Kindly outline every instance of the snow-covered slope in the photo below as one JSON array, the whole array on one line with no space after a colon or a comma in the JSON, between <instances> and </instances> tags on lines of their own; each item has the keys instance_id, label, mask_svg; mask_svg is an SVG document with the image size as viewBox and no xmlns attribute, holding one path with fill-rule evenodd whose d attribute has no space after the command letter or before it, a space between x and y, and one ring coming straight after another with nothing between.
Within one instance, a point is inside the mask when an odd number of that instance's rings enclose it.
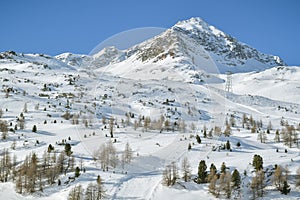
<instances>
[{"instance_id":1,"label":"snow-covered slope","mask_svg":"<svg viewBox=\"0 0 300 200\"><path fill-rule=\"evenodd\" d=\"M75 67L79 67L85 65L86 65L92 61L92 58L90 56L86 55L75 54L69 53L65 53L55 56L55 58L67 64L68 65Z\"/></svg>"},{"instance_id":2,"label":"snow-covered slope","mask_svg":"<svg viewBox=\"0 0 300 200\"><path fill-rule=\"evenodd\" d=\"M85 172L81 171L79 177L73 180L74 170L68 167L70 159L63 160L67 171L58 174L61 184L57 180L51 185L43 176L34 194L27 193L24 188L22 195L15 192L17 183L10 174L7 182L0 183L0 199L16 200L27 199L67 199L69 193L74 186L82 185L85 190L90 183L96 183L97 175L101 176L107 199L176 199L183 200L200 198L205 199L218 199L208 191L209 184L197 184L198 168L200 160L205 160L209 170L210 164L214 163L219 173L221 165L225 161L229 173L238 168L242 179L239 198L244 199L252 199L251 185L255 172L251 164L254 154L263 156L263 165L266 176L263 199L299 199L300 189L296 185L296 174L300 161L299 147L295 141L290 146L284 143L284 133L275 141L277 128L282 133L288 128L294 127L293 137L299 136L300 124L299 67L270 67L283 62L275 57L262 54L241 43L197 18L177 23L174 27L155 37L122 51L112 47L107 48L94 55L79 55L67 53L53 57L40 54L26 54L11 52L0 53L0 77L1 89L0 96L1 120L7 122L8 134L6 138L0 139L0 159L5 149L9 149L10 155L15 155L18 169L28 154L36 152L41 167L47 154L53 160L66 150L62 141L71 144L74 160L74 167L79 166L85 168ZM166 167L174 161L179 169L178 174L182 178L181 163L186 156L190 160L191 180L186 182L180 177L175 185L170 187L163 185L162 175ZM271 181L275 164L288 167L289 171L288 182L293 190L287 196L280 193ZM110 165L104 170L95 152L104 144L112 144L118 159L116 167ZM230 70L237 72L232 75L233 93L224 92L226 74L218 74L218 68L222 72ZM132 162L124 163L124 150L127 142L132 150ZM235 121L229 137L223 134L226 130L225 120ZM22 112L25 118L25 128L21 129L20 120ZM231 145L231 150L222 149L228 140ZM54 146L54 151L47 153L49 143ZM250 119L243 125L243 115ZM195 138L196 134L201 137L201 144ZM110 127L113 127L113 138L110 137ZM34 125L37 125L37 132L32 131ZM265 141L261 143L260 135L264 136ZM6 168L0 168L0 176ZM66 112L72 116L68 121ZM233 199L238 191L233 190ZM204 125L206 129L207 138L204 135ZM226 197L221 191L221 199ZM250 118L256 121L251 125ZM114 117L113 123L108 119ZM190 143L191 149L187 150Z\"/></svg>"},{"instance_id":3,"label":"snow-covered slope","mask_svg":"<svg viewBox=\"0 0 300 200\"><path fill-rule=\"evenodd\" d=\"M43 54L29 54L17 53L13 51L7 51L9 52L4 52L0 53L0 59L1 63L5 63L12 64L12 63L19 64L29 64L29 67L32 67L32 65L36 65L34 66L41 69L74 69L72 66L66 63L51 56Z\"/></svg>"},{"instance_id":4,"label":"snow-covered slope","mask_svg":"<svg viewBox=\"0 0 300 200\"><path fill-rule=\"evenodd\" d=\"M234 92L238 94L248 94L264 96L272 99L294 103L299 103L300 95L300 67L273 67L275 68L268 69L260 72L256 72L241 74L234 74L232 79L233 84ZM284 95L277 95L282 94Z\"/></svg>"}]
</instances>

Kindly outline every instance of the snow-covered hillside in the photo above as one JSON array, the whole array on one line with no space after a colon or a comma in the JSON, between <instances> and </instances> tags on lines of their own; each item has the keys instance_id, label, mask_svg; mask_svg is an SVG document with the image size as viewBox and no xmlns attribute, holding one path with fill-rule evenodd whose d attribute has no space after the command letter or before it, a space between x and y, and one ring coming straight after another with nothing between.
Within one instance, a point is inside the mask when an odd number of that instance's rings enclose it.
<instances>
[{"instance_id":1,"label":"snow-covered hillside","mask_svg":"<svg viewBox=\"0 0 300 200\"><path fill-rule=\"evenodd\" d=\"M300 162L299 143L300 124L299 67L278 66L284 63L276 57L265 55L241 43L198 18L193 18L178 23L164 33L121 52L113 47L106 48L94 55L79 55L67 53L52 57L47 55L4 52L0 54L0 80L1 84L0 103L0 152L0 199L68 199L75 187L81 185L85 192L92 182L97 189L100 184L107 199L212 199L225 198L229 194L231 199L251 199L263 189L263 199L299 199L300 189L296 182L300 180L298 172ZM275 165L282 166L283 178L292 189L286 196L278 190L278 182L273 181L276 173ZM210 165L214 164L218 175L208 178L200 184L201 177L198 172L199 161L205 161L207 168L204 174L211 175ZM224 92L227 75L218 72L225 72L230 69L235 72L232 76L233 93ZM238 170L241 178L239 188L234 187L231 177L234 169ZM256 170L252 162L255 154L263 158L262 171ZM183 178L182 164L186 157L190 165L187 183ZM167 186L166 174L173 169L177 174L173 183ZM263 173L264 177L260 186L256 179ZM98 176L102 178L102 183L97 182ZM223 162L227 167L221 167ZM75 191L82 191L77 187Z\"/></svg>"}]
</instances>

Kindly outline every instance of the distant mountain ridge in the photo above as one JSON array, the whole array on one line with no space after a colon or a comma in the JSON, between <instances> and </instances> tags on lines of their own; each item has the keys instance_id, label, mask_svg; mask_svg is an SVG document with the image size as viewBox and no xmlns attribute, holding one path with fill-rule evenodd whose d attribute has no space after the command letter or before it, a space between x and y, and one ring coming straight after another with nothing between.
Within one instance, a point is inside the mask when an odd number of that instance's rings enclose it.
<instances>
[{"instance_id":1,"label":"distant mountain ridge","mask_svg":"<svg viewBox=\"0 0 300 200\"><path fill-rule=\"evenodd\" d=\"M130 61L140 61L143 63L158 63L169 57L174 59L174 65L181 63L189 64L191 68L202 69L205 71L210 71L209 66L206 65L208 60L214 63L220 72L232 71L237 72L260 71L275 66L279 66L286 65L280 57L262 53L255 49L241 42L229 35L208 24L200 18L192 18L188 20L180 21L159 35L154 37L123 51L118 50L114 47L108 47L93 55L94 60L92 65L96 65L97 67L101 67L122 62L133 56L135 57Z\"/></svg>"},{"instance_id":2,"label":"distant mountain ridge","mask_svg":"<svg viewBox=\"0 0 300 200\"><path fill-rule=\"evenodd\" d=\"M154 65L158 68L167 65L171 69L182 71L192 74L198 73L194 71L213 73L224 73L228 71L238 72L261 71L276 66L282 66L286 65L280 57L262 53L246 44L240 42L233 37L225 33L210 25L199 17L186 20L180 21L170 28L163 32L163 33L125 50L119 50L113 46L105 48L93 55L81 55L69 53L64 53L54 57L46 56L50 59L58 65L62 63L71 67L76 67L92 69L98 69L102 67L113 66L114 72L123 71L124 65L129 69L142 72L147 69L144 65ZM0 57L4 58L10 54L1 53ZM20 60L28 61L29 58L24 60L23 58ZM151 66L154 70L155 67Z\"/></svg>"}]
</instances>

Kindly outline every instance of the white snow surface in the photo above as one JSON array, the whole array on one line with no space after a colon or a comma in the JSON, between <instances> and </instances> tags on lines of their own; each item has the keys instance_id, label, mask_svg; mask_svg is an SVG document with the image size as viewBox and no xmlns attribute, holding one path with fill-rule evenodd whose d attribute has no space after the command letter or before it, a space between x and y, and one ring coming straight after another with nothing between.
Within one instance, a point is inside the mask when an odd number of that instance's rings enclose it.
<instances>
[{"instance_id":1,"label":"white snow surface","mask_svg":"<svg viewBox=\"0 0 300 200\"><path fill-rule=\"evenodd\" d=\"M102 178L108 199L150 199L154 200L175 199L183 200L192 199L217 199L208 190L208 184L197 184L192 180L186 183L181 179L172 187L162 186L162 170L174 160L180 170L182 158L187 157L191 165L192 179L197 176L198 165L201 160L205 160L208 167L213 162L219 171L223 161L231 172L236 168L240 171L243 181L241 199L251 199L248 185L253 175L252 159L255 153L261 155L264 160L264 169L270 169L276 164L288 167L291 177L295 176L300 163L300 149L294 145L290 148L283 144L274 142L275 130L283 128L280 124L281 119L287 120L291 125L298 126L300 117L300 68L296 66L275 66L275 61L261 62L251 57L243 64L234 66L232 78L233 93L224 92L226 78L226 74L219 74L218 71L225 72L229 67L219 69L228 60L215 52L209 51L190 35L178 31L175 27L189 30L191 35L197 29L223 38L227 35L197 18L181 22L162 34L124 51L111 47L104 50L93 56L66 53L54 57L38 54L0 53L0 81L2 85L0 96L0 108L4 111L1 119L13 124L8 128L13 128L17 118L27 102L28 112L24 113L26 121L25 130L9 131L8 139L0 141L0 150L8 149L21 162L30 152L34 152L40 157L51 143L57 152L63 151L63 147L56 144L66 138L71 144L77 167L81 159L86 170L72 183L45 187L43 192L38 192L32 195L15 193L15 185L11 180L6 183L0 183L0 199L10 200L33 199L51 200L56 199L66 199L70 190L76 185L80 184L85 188L90 182L94 182L99 174ZM127 141L133 150L133 161L122 168L120 165L105 172L101 170L100 163L92 159L93 152L103 144L114 139L107 137L109 131L102 122L102 116L117 118L118 125L114 126L116 143L113 143L120 157ZM151 117L151 121L159 119L161 115L172 122L185 120L186 132L167 130L162 131L150 129L145 131L141 126L134 131L133 124L142 115ZM242 114L252 115L255 120L262 120L264 131L271 120L273 128L267 136L267 143L262 143L257 140L257 134L241 127ZM222 135L204 139L202 131L204 124L209 130L215 126L225 129L224 120L231 115L235 116L237 124L229 138ZM286 197L268 183L263 199L299 199L300 189L295 186L295 179L291 179L289 183L292 190ZM78 126L61 117L66 111L81 114ZM228 139L231 143L232 151L215 151L211 150L224 144ZM129 126L121 123L127 111L134 114ZM75 173L71 172L60 176L62 183ZM197 143L195 137L197 133L202 139L201 145ZM88 119L90 126L84 127L83 119ZM37 125L37 133L31 132L33 125ZM10 149L16 140L16 150ZM188 144L192 144L192 149L188 151ZM242 60L234 60L237 65ZM263 54L262 58L271 58ZM11 89L7 96L5 91ZM236 146L237 142L241 143L240 147ZM223 43L231 44L227 40ZM35 109L38 103L40 108ZM221 56L223 60L217 61ZM70 109L66 107L69 102ZM248 176L243 175L244 170Z\"/></svg>"}]
</instances>

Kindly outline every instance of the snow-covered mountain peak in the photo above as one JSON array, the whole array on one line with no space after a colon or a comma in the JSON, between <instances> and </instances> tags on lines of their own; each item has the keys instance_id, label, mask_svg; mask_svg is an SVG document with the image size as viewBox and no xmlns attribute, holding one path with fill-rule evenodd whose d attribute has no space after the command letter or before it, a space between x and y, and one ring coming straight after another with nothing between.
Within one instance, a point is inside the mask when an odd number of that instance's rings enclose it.
<instances>
[{"instance_id":1,"label":"snow-covered mountain peak","mask_svg":"<svg viewBox=\"0 0 300 200\"><path fill-rule=\"evenodd\" d=\"M101 57L103 54L114 55L118 54L120 51L114 46L109 46L102 49L102 50L92 56L96 58L98 57Z\"/></svg>"},{"instance_id":2,"label":"snow-covered mountain peak","mask_svg":"<svg viewBox=\"0 0 300 200\"><path fill-rule=\"evenodd\" d=\"M125 59L124 56L124 52L120 50L113 46L108 46L110 47L106 47L97 53L92 56L93 60L90 64L91 64L91 66L99 67L108 66L106 65L117 63L122 61Z\"/></svg>"},{"instance_id":3,"label":"snow-covered mountain peak","mask_svg":"<svg viewBox=\"0 0 300 200\"><path fill-rule=\"evenodd\" d=\"M196 41L209 53L216 63L222 73L229 70L237 72L246 71L258 71L274 66L281 65L285 65L282 59L277 56L269 55L262 53L246 44L239 42L238 40L231 36L210 25L201 19L199 18L191 18L191 19L178 22L177 24L172 27L172 29L183 34L188 36Z\"/></svg>"},{"instance_id":4,"label":"snow-covered mountain peak","mask_svg":"<svg viewBox=\"0 0 300 200\"><path fill-rule=\"evenodd\" d=\"M262 53L255 49L241 42L229 35L212 26L200 18L196 17L186 20L180 21L171 28L156 36L134 46L126 50L120 50L113 46L107 47L92 56L87 56L68 54L63 54L55 58L65 62L69 65L74 66L83 66L97 68L118 64L123 67L122 62L126 62L126 66L130 67L135 61L140 62L139 67L142 72L145 68L144 64L154 64L163 65L167 64L173 68L184 72L184 69L201 70L208 72L219 72L224 73L228 71L237 72L241 72L260 71L275 66L281 66L286 64L277 56L269 55Z\"/></svg>"},{"instance_id":5,"label":"snow-covered mountain peak","mask_svg":"<svg viewBox=\"0 0 300 200\"><path fill-rule=\"evenodd\" d=\"M192 33L197 31L198 30L216 35L216 36L221 35L225 36L225 34L224 33L213 26L210 25L200 18L198 17L193 17L193 18L186 20L180 21L173 26L174 29L179 28L183 29L184 30L192 32Z\"/></svg>"}]
</instances>

